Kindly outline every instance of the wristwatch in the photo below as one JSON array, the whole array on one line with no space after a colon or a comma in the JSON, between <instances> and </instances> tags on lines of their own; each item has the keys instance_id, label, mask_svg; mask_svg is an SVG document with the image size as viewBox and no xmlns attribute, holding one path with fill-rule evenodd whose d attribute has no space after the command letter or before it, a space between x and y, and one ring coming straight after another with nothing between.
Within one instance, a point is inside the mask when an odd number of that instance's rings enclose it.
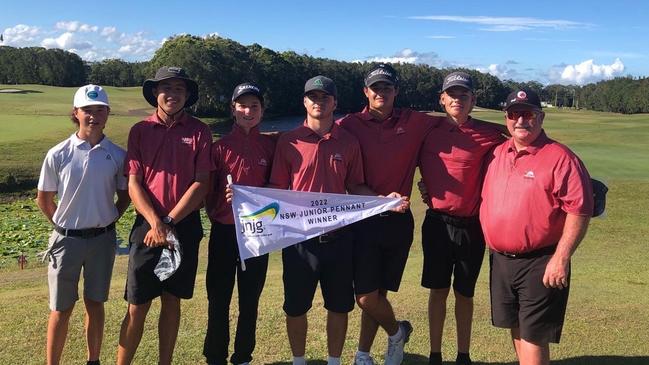
<instances>
[{"instance_id":1,"label":"wristwatch","mask_svg":"<svg viewBox=\"0 0 649 365\"><path fill-rule=\"evenodd\" d=\"M162 223L173 227L174 226L174 222L172 217L170 216L164 216L162 219Z\"/></svg>"}]
</instances>

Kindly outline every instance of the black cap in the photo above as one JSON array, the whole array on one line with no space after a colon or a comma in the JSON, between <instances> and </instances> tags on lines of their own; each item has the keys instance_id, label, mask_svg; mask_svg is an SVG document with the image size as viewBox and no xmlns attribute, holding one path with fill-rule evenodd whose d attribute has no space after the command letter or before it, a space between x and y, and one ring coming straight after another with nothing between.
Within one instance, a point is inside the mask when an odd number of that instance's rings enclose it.
<instances>
[{"instance_id":1,"label":"black cap","mask_svg":"<svg viewBox=\"0 0 649 365\"><path fill-rule=\"evenodd\" d=\"M365 77L364 81L366 88L374 84L374 83L383 81L398 87L399 79L398 75L395 69L391 66L387 64L379 64L368 72Z\"/></svg>"},{"instance_id":2,"label":"black cap","mask_svg":"<svg viewBox=\"0 0 649 365\"><path fill-rule=\"evenodd\" d=\"M238 85L234 88L231 100L233 102L242 95L251 94L258 98L263 105L264 99L261 90L259 86L253 83L246 82Z\"/></svg>"},{"instance_id":3,"label":"black cap","mask_svg":"<svg viewBox=\"0 0 649 365\"><path fill-rule=\"evenodd\" d=\"M592 217L596 217L601 215L604 213L606 204L606 194L608 191L608 187L602 182L598 180L591 178L591 184L592 182L594 205Z\"/></svg>"},{"instance_id":4,"label":"black cap","mask_svg":"<svg viewBox=\"0 0 649 365\"><path fill-rule=\"evenodd\" d=\"M311 91L317 90L322 91L336 98L337 96L337 89L334 81L327 77L319 75L310 79L305 83L304 90L304 95Z\"/></svg>"},{"instance_id":5,"label":"black cap","mask_svg":"<svg viewBox=\"0 0 649 365\"><path fill-rule=\"evenodd\" d=\"M505 103L504 110L507 110L511 107L515 105L525 105L540 109L542 108L538 94L532 90L526 89L522 89L513 92L508 95Z\"/></svg>"},{"instance_id":6,"label":"black cap","mask_svg":"<svg viewBox=\"0 0 649 365\"><path fill-rule=\"evenodd\" d=\"M188 77L184 69L172 66L163 66L158 69L154 79L148 79L144 82L142 91L145 98L150 105L157 107L158 105L156 97L153 93L153 88L157 87L158 83L163 80L175 78L184 80L188 91L188 96L184 106L185 108L194 104L199 99L198 90L198 86L196 82Z\"/></svg>"},{"instance_id":7,"label":"black cap","mask_svg":"<svg viewBox=\"0 0 649 365\"><path fill-rule=\"evenodd\" d=\"M472 79L470 75L464 72L461 72L453 72L447 75L444 79L442 89L441 91L443 92L452 87L457 86L462 87L469 90L469 91L473 92L473 83Z\"/></svg>"}]
</instances>

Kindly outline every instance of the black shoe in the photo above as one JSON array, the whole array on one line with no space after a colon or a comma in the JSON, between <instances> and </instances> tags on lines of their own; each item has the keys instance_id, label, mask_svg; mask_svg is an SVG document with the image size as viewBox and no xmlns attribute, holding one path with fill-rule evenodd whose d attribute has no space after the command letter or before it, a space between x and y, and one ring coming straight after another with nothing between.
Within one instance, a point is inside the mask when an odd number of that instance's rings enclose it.
<instances>
[{"instance_id":1,"label":"black shoe","mask_svg":"<svg viewBox=\"0 0 649 365\"><path fill-rule=\"evenodd\" d=\"M469 354L462 353L458 353L457 357L456 358L456 365L471 365L473 364L471 359L470 358Z\"/></svg>"},{"instance_id":2,"label":"black shoe","mask_svg":"<svg viewBox=\"0 0 649 365\"><path fill-rule=\"evenodd\" d=\"M428 365L442 365L442 358L441 353L430 353Z\"/></svg>"}]
</instances>

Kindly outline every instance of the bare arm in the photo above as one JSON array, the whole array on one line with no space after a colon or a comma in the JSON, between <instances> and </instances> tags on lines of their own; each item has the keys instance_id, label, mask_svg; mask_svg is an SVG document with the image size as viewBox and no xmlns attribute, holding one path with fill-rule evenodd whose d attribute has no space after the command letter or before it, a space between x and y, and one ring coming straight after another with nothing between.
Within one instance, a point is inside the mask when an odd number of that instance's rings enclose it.
<instances>
[{"instance_id":1,"label":"bare arm","mask_svg":"<svg viewBox=\"0 0 649 365\"><path fill-rule=\"evenodd\" d=\"M117 207L118 215L117 220L121 217L128 207L130 203L130 199L128 190L117 190L116 192L117 196L117 200L115 203L116 209Z\"/></svg>"},{"instance_id":2,"label":"bare arm","mask_svg":"<svg viewBox=\"0 0 649 365\"><path fill-rule=\"evenodd\" d=\"M54 198L57 192L51 191L44 191L38 190L37 195L36 202L39 208L48 220L49 222L53 224L53 216L57 208L56 203L55 205Z\"/></svg>"},{"instance_id":3,"label":"bare arm","mask_svg":"<svg viewBox=\"0 0 649 365\"><path fill-rule=\"evenodd\" d=\"M210 177L210 173L200 173L196 175L195 180L181 198L174 208L170 211L169 215L174 219L174 222L179 222L192 212L200 207L205 198L208 191Z\"/></svg>"},{"instance_id":4,"label":"bare arm","mask_svg":"<svg viewBox=\"0 0 649 365\"><path fill-rule=\"evenodd\" d=\"M134 206L138 213L144 216L151 228L145 236L143 243L148 246L158 246L167 244L166 238L168 231L172 228L162 223L153 207L150 199L144 190L142 183L143 178L142 175L129 175L128 184L128 193L132 201Z\"/></svg>"},{"instance_id":5,"label":"bare arm","mask_svg":"<svg viewBox=\"0 0 649 365\"><path fill-rule=\"evenodd\" d=\"M365 184L357 184L351 185L351 184L345 187L350 194L361 195L375 196L379 195ZM410 202L408 196L401 196L399 193L393 192L389 194L388 193L387 197L396 198L402 198L402 204L397 208L393 209L393 211L402 213L407 211L410 206Z\"/></svg>"},{"instance_id":6,"label":"bare arm","mask_svg":"<svg viewBox=\"0 0 649 365\"><path fill-rule=\"evenodd\" d=\"M571 214L567 214L562 235L559 241L555 252L547 265L543 279L543 286L561 289L567 287L568 270L571 257L587 232L590 216L583 216Z\"/></svg>"}]
</instances>

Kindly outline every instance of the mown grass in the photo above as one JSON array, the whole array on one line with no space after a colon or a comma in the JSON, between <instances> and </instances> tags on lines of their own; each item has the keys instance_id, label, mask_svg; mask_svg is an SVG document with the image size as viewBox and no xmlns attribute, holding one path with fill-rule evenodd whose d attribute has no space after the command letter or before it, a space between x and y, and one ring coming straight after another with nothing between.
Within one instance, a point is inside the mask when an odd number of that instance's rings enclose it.
<instances>
[{"instance_id":1,"label":"mown grass","mask_svg":"<svg viewBox=\"0 0 649 365\"><path fill-rule=\"evenodd\" d=\"M581 156L592 175L604 179L610 187L606 217L592 220L588 235L574 256L571 294L562 344L551 346L553 363L567 365L587 364L604 365L649 365L649 272L647 248L649 233L649 170L644 160L649 154L649 115L626 116L584 111L548 110L545 127L551 137L567 144ZM0 364L39 364L44 362L45 332L48 312L47 301L48 296L46 268L31 261L28 270L18 271L14 263L0 271ZM415 329L407 350L406 364L426 364L428 351L427 318L427 292L419 284L422 261L419 227L423 218L424 207L414 195L413 208L417 222L415 239L400 291L391 296L398 317L410 319ZM258 364L286 364L290 359L282 309L281 256L272 253L266 286L262 296L258 326L258 344L254 362ZM492 327L490 323L488 288L488 267L486 259L477 287L472 353L474 360L491 364L512 364L515 360L507 331ZM183 314L174 363L183 364L203 363L202 346L207 316L207 305L205 287L206 243L204 239L194 298L183 302ZM105 364L114 363L120 324L126 305L123 298L127 258L122 256L116 259L110 299L106 305L106 331L102 359ZM318 293L311 312L307 356L321 365L326 358L325 313ZM64 364L81 363L85 360L82 306L78 306L74 312L63 360ZM156 302L152 307L135 364L154 364L157 359L157 315L160 305ZM39 166L45 150L74 129L70 122L70 131L54 136L54 132L30 131L33 143L16 140ZM34 236L46 234L46 225L37 225L38 213L30 202L17 202L1 211L3 221L11 217L20 221L20 208L32 214L26 223L16 223L21 231L24 225L27 231L34 225ZM358 308L352 314L343 356L345 364L350 362L357 344L359 313ZM446 360L454 360L454 319L450 308L444 335L443 353ZM116 141L125 140L126 130L137 118L124 117L123 125L115 114L109 123L115 122L107 132ZM492 110L473 113L477 117L501 122L503 113ZM385 346L385 334L377 336L373 353L380 362ZM6 122L4 95L0 94L3 111L0 120L1 137ZM121 222L122 232L127 232L133 218L128 216ZM66 111L73 91L62 92ZM68 123L64 117L58 116L51 121ZM1 231L17 229L6 225L0 227ZM234 307L230 318L236 318L237 313ZM29 152L41 145L44 150ZM6 150L5 156L18 152ZM133 91L132 97L142 98Z\"/></svg>"},{"instance_id":2,"label":"mown grass","mask_svg":"<svg viewBox=\"0 0 649 365\"><path fill-rule=\"evenodd\" d=\"M73 96L77 88L69 88L34 85L4 86L0 84L0 89L7 88L24 90L24 93L0 93L0 153L3 157L0 161L0 184L13 181L19 183L25 181L33 183L38 177L42 160L48 149L74 132L77 127L69 120ZM106 132L114 142L124 146L130 126L152 111L150 107L141 95L141 88L124 88L106 87L112 107Z\"/></svg>"}]
</instances>

